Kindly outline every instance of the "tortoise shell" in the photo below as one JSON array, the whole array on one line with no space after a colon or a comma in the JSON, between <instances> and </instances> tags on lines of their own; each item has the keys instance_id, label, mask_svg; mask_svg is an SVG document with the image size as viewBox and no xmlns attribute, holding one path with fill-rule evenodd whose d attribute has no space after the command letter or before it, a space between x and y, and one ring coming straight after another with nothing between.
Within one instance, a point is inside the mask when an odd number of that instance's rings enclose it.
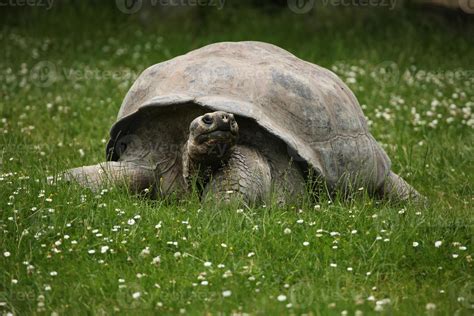
<instances>
[{"instance_id":1,"label":"tortoise shell","mask_svg":"<svg viewBox=\"0 0 474 316\"><path fill-rule=\"evenodd\" d=\"M140 75L127 94L121 106L116 123L112 126L107 150L109 160L119 160L119 155L109 153L114 152L115 140L135 117L146 117L137 115L151 108L160 108L163 112L168 108L199 106L206 109L227 111L236 115L254 120L260 127L282 140L288 147L288 152L295 159L303 162L312 167L318 175L322 176L331 188L339 184L350 185L366 185L374 189L381 186L390 169L390 159L369 132L365 117L355 96L339 77L329 70L305 61L274 45L258 42L224 42L209 45L172 59L149 67Z\"/></svg>"}]
</instances>

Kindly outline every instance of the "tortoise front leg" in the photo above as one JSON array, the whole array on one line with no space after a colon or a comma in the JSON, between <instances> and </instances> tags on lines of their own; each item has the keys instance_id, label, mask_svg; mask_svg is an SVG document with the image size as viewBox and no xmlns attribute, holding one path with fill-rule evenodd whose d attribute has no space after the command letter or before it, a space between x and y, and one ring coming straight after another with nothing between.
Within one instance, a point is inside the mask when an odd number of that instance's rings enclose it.
<instances>
[{"instance_id":1,"label":"tortoise front leg","mask_svg":"<svg viewBox=\"0 0 474 316\"><path fill-rule=\"evenodd\" d=\"M74 181L94 191L97 191L106 186L113 185L126 185L133 193L140 193L157 183L155 170L151 167L131 162L125 162L104 162L99 164L81 167L67 170L63 175L63 179L67 181Z\"/></svg>"},{"instance_id":2,"label":"tortoise front leg","mask_svg":"<svg viewBox=\"0 0 474 316\"><path fill-rule=\"evenodd\" d=\"M203 193L203 200L214 199L220 201L229 202L235 200L240 200L247 204L250 204L267 200L271 190L271 174L269 162L256 150L245 146L236 146L233 151L229 159L223 166L213 174Z\"/></svg>"},{"instance_id":3,"label":"tortoise front leg","mask_svg":"<svg viewBox=\"0 0 474 316\"><path fill-rule=\"evenodd\" d=\"M385 180L384 185L380 193L384 197L396 202L401 202L406 201L411 199L416 202L426 203L427 199L419 193L409 184L402 178L398 175L391 171L390 171Z\"/></svg>"}]
</instances>

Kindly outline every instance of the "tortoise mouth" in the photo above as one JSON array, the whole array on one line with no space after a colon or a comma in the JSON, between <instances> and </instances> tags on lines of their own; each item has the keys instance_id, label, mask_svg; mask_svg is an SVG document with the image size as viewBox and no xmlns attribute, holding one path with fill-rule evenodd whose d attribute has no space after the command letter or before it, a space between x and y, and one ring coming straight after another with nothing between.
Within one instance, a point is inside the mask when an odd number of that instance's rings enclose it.
<instances>
[{"instance_id":1,"label":"tortoise mouth","mask_svg":"<svg viewBox=\"0 0 474 316\"><path fill-rule=\"evenodd\" d=\"M237 137L236 133L231 131L215 130L216 131L207 132L196 137L197 142L200 144L204 143L211 144L219 144L226 143L224 144L230 143L235 141Z\"/></svg>"}]
</instances>

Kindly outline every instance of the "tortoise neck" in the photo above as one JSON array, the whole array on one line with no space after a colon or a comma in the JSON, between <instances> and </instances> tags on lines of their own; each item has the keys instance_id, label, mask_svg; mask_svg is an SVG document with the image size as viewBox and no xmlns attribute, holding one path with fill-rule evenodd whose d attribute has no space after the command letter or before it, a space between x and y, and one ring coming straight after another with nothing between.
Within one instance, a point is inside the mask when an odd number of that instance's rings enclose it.
<instances>
[{"instance_id":1,"label":"tortoise neck","mask_svg":"<svg viewBox=\"0 0 474 316\"><path fill-rule=\"evenodd\" d=\"M235 148L235 146L222 152L210 153L212 154L201 153L194 150L193 144L188 142L184 145L182 158L183 170L183 175L186 182L189 186L195 177L201 181L206 182L212 174L214 172L223 166L228 160Z\"/></svg>"}]
</instances>

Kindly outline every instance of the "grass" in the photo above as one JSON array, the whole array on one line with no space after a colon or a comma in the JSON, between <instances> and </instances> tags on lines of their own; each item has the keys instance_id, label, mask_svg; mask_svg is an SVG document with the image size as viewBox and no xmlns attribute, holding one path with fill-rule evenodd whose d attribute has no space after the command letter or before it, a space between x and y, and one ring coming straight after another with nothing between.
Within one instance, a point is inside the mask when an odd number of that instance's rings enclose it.
<instances>
[{"instance_id":1,"label":"grass","mask_svg":"<svg viewBox=\"0 0 474 316\"><path fill-rule=\"evenodd\" d=\"M81 6L75 10L60 5L50 10L6 15L1 30L0 89L0 312L17 314L154 313L219 313L349 315L393 314L398 315L471 315L474 293L472 253L473 229L473 142L474 75L472 38L474 23L457 15L446 16L437 12L329 9L296 16L287 10L264 13L254 9L211 11L187 18L154 16L147 23L109 9ZM371 131L388 152L395 170L432 201L426 208L414 205L395 206L376 202L363 196L351 201L321 201L281 207L271 206L241 210L236 206L220 207L200 204L194 195L175 202L143 200L117 188L105 188L99 195L72 185L46 181L46 177L70 167L97 163L104 160L104 142L123 97L138 73L148 66L214 41L247 39L262 40L280 45L298 56L334 70L354 90L370 122Z\"/></svg>"}]
</instances>

